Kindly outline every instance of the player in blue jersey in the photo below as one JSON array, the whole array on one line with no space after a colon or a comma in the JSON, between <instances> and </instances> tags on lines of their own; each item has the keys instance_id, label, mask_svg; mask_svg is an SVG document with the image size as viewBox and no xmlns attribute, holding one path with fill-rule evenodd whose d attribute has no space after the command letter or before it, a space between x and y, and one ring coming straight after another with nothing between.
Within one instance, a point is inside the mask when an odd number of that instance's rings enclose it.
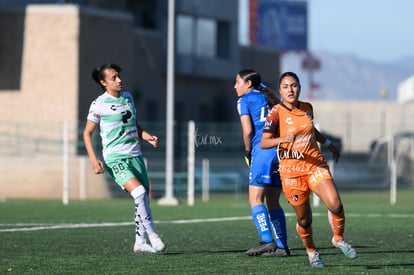
<instances>
[{"instance_id":1,"label":"player in blue jersey","mask_svg":"<svg viewBox=\"0 0 414 275\"><path fill-rule=\"evenodd\" d=\"M91 103L83 136L84 142L95 174L102 174L106 170L119 186L133 197L135 205L135 243L133 249L136 254L144 252L151 253L159 252L165 250L165 245L155 230L148 198L149 183L140 145L140 139L149 142L154 148L158 147L158 137L147 133L136 121L136 110L132 95L128 92L122 90L122 83L120 73L122 68L113 64L105 64L93 70L92 76L96 83L105 91ZM92 135L96 128L99 128L102 141L104 163L97 156L94 149ZM146 243L148 237L150 244Z\"/></svg>"},{"instance_id":2,"label":"player in blue jersey","mask_svg":"<svg viewBox=\"0 0 414 275\"><path fill-rule=\"evenodd\" d=\"M234 87L239 98L237 102L237 108L240 118L242 128L244 145L246 153L245 158L247 164L250 168L249 181L249 202L252 212L252 217L261 240L258 246L252 248L245 252L249 256L264 255L289 256L290 254L287 244L287 234L285 216L284 212L279 203L279 198L282 190L281 183L278 171L278 161L275 149L261 149L260 143L263 130L268 112L275 104L279 103L276 93L262 84L260 74L253 70L247 69L241 71L237 74ZM272 233L275 235L276 243L274 241ZM263 201L266 199L266 207Z\"/></svg>"}]
</instances>

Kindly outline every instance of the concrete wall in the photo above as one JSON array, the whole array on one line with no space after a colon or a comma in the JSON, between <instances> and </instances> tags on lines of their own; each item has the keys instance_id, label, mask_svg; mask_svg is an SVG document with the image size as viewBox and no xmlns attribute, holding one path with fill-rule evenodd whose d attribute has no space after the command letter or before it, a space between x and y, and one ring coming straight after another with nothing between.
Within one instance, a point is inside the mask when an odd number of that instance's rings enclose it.
<instances>
[{"instance_id":1,"label":"concrete wall","mask_svg":"<svg viewBox=\"0 0 414 275\"><path fill-rule=\"evenodd\" d=\"M78 56L79 21L77 8L73 6L62 8L55 6L28 6L24 13L24 29L17 29L23 33L15 35L22 35L24 43L22 49L7 47L1 55L6 55L9 51L11 57L21 53L21 72L16 80L20 83L14 86L19 88L12 90L2 89L0 95L1 119L6 121L41 122L55 122L72 121L77 118ZM7 20L7 18L0 17L0 20Z\"/></svg>"},{"instance_id":2,"label":"concrete wall","mask_svg":"<svg viewBox=\"0 0 414 275\"><path fill-rule=\"evenodd\" d=\"M63 163L62 156L41 155L37 154L29 155L6 155L2 154L0 158L0 200L5 199L63 199ZM79 200L83 197L89 199L97 199L108 198L112 196L107 184L105 175L94 175L88 159L81 160L81 156L73 156L69 158L68 183L69 200ZM83 180L80 180L81 175L84 175Z\"/></svg>"},{"instance_id":3,"label":"concrete wall","mask_svg":"<svg viewBox=\"0 0 414 275\"><path fill-rule=\"evenodd\" d=\"M396 133L402 131L414 131L414 123L412 119L414 112L413 104L402 104L395 102L365 101L315 101L311 102L314 108L315 120L321 130L332 134L341 137L344 145L343 150L346 152L365 152L369 151L371 142L379 137Z\"/></svg>"},{"instance_id":4,"label":"concrete wall","mask_svg":"<svg viewBox=\"0 0 414 275\"><path fill-rule=\"evenodd\" d=\"M15 21L19 23L15 37L19 41L19 36L23 37L23 43L14 48L9 46L13 43L2 43L2 55L21 56L21 72L10 72L19 76L16 80L18 84L8 85L15 89L0 89L0 117L1 121L0 150L0 198L62 198L63 166L61 146L64 121L68 123L71 146L70 151L70 198L79 198L78 186L79 180L79 159L76 155L76 144L78 137L79 56L80 23L79 8L73 5L58 6L54 5L30 5L24 10L3 11L5 13L18 15L11 20L9 16L0 16L0 25L5 25ZM100 177L91 178L87 173L88 182L90 190L88 197L104 197L109 195L104 178ZM41 148L40 140L48 140L58 143L55 151L45 155L38 152ZM8 28L0 30L4 35L9 32L10 24ZM15 144L17 135L21 139L19 144Z\"/></svg>"}]
</instances>

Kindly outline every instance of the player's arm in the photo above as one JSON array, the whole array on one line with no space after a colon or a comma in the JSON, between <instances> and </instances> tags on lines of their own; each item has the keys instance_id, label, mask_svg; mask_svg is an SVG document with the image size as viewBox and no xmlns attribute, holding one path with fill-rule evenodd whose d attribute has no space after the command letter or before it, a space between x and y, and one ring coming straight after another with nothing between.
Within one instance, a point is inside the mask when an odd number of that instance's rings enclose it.
<instances>
[{"instance_id":1,"label":"player's arm","mask_svg":"<svg viewBox=\"0 0 414 275\"><path fill-rule=\"evenodd\" d=\"M159 138L156 136L152 135L146 131L137 123L138 134L141 139L146 141L152 145L153 145L154 148L157 148L159 144Z\"/></svg>"},{"instance_id":2,"label":"player's arm","mask_svg":"<svg viewBox=\"0 0 414 275\"><path fill-rule=\"evenodd\" d=\"M240 117L240 118L242 129L243 140L245 149L245 151L252 151L252 145L251 138L252 140L253 130L251 120L249 115L244 115Z\"/></svg>"},{"instance_id":3,"label":"player's arm","mask_svg":"<svg viewBox=\"0 0 414 275\"><path fill-rule=\"evenodd\" d=\"M327 138L322 134L321 134L317 128L315 128L315 137L318 142L324 146L325 146L332 152L334 161L337 163L339 160L340 156L340 152L338 148Z\"/></svg>"},{"instance_id":4,"label":"player's arm","mask_svg":"<svg viewBox=\"0 0 414 275\"><path fill-rule=\"evenodd\" d=\"M322 144L324 144L327 140L327 138L322 134L321 134L319 130L315 127L314 130L315 128L315 135L316 141Z\"/></svg>"},{"instance_id":5,"label":"player's arm","mask_svg":"<svg viewBox=\"0 0 414 275\"><path fill-rule=\"evenodd\" d=\"M97 124L89 120L87 120L84 131L83 132L83 138L85 146L86 149L92 165L92 168L95 174L100 174L104 173L104 166L102 161L97 158L94 148L93 143L92 135L97 126Z\"/></svg>"},{"instance_id":6,"label":"player's arm","mask_svg":"<svg viewBox=\"0 0 414 275\"><path fill-rule=\"evenodd\" d=\"M267 117L262 136L260 146L264 149L272 148L277 146L278 144L283 143L292 143L294 139L294 135L290 132L283 136L280 136L279 125L279 116L277 110L276 111L274 107Z\"/></svg>"},{"instance_id":7,"label":"player's arm","mask_svg":"<svg viewBox=\"0 0 414 275\"><path fill-rule=\"evenodd\" d=\"M260 144L261 148L265 149L272 148L278 146L278 144L283 143L292 143L294 139L294 134L291 132L287 133L285 136L281 137L276 136L274 133L267 132L263 132L261 142Z\"/></svg>"},{"instance_id":8,"label":"player's arm","mask_svg":"<svg viewBox=\"0 0 414 275\"><path fill-rule=\"evenodd\" d=\"M243 141L245 149L245 159L246 165L250 167L251 161L252 141L253 129L251 119L249 115L244 115L240 116L240 119L242 130Z\"/></svg>"}]
</instances>

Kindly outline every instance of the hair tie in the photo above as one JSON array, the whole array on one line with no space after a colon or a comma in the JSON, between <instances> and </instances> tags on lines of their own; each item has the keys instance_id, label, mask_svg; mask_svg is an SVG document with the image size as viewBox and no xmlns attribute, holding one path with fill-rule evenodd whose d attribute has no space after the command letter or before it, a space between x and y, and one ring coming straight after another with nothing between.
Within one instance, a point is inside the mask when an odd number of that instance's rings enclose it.
<instances>
[{"instance_id":1,"label":"hair tie","mask_svg":"<svg viewBox=\"0 0 414 275\"><path fill-rule=\"evenodd\" d=\"M262 82L261 81L260 86L263 88L267 88L267 86Z\"/></svg>"}]
</instances>

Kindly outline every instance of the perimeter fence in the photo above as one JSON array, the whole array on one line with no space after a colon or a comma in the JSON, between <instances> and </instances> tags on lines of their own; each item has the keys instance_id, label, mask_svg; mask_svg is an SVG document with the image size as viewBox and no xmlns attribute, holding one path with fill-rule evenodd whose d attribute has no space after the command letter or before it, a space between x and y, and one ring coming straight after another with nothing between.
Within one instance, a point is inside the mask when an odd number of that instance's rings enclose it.
<instances>
[{"instance_id":1,"label":"perimeter fence","mask_svg":"<svg viewBox=\"0 0 414 275\"><path fill-rule=\"evenodd\" d=\"M84 163L87 158L82 138L83 127L71 127L64 124L50 124L46 125L0 122L0 161L3 167L2 172L8 175L0 180L0 190L4 189L13 178L13 174L23 173L21 167L30 160L31 176L27 180L35 182L50 180L52 185L59 185L64 179L64 161L69 159L69 164L79 168L70 171L71 185L83 184L88 185L92 177L85 176L93 173ZM187 197L188 167L188 135L194 135L194 179L196 196L202 196L206 180L208 180L208 193L233 193L237 196L248 191L248 169L244 162L244 149L239 121L234 123L196 123L194 133L188 133L188 123L176 123L174 131L174 195L181 199ZM392 190L393 181L396 189L413 188L414 184L414 133L400 133L374 140L365 152L343 152L339 163L329 162L337 185L340 190L356 191L361 190ZM160 138L160 146L156 149L143 141L142 146L143 153L146 159L154 197L161 197L165 192L165 154L166 148L165 123L142 122L142 126L150 132ZM107 177L106 180L111 196L123 196L116 185ZM342 148L341 137L331 137L338 146ZM327 159L332 160L329 151L322 150ZM96 145L100 143L98 135L95 135ZM13 165L13 161L21 165ZM85 190L78 186L78 190ZM83 174L86 179L81 179ZM85 169L87 171L75 171ZM88 194L82 194L87 198Z\"/></svg>"}]
</instances>

